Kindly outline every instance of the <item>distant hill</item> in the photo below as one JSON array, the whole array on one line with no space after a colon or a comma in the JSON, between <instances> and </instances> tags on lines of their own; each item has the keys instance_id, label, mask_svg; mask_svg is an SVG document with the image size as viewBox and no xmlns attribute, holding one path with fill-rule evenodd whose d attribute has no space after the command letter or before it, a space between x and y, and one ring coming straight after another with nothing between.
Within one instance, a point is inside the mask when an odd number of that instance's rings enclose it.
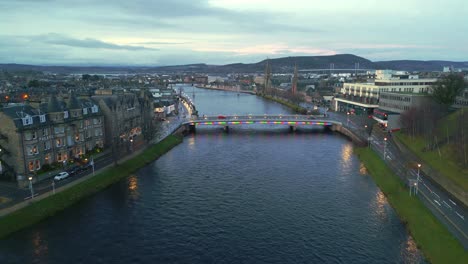
<instances>
[{"instance_id":1,"label":"distant hill","mask_svg":"<svg viewBox=\"0 0 468 264\"><path fill-rule=\"evenodd\" d=\"M444 66L452 66L456 68L468 68L468 62L438 61L403 60L383 61L379 61L373 62L367 59L351 54L338 54L340 55L322 56L301 56L277 58L268 60L272 68L273 73L281 73L292 72L296 63L300 70L309 69L330 69L331 64L336 69L355 69L355 63L359 63L359 69L387 69L411 71L441 71ZM190 73L259 73L264 72L267 59L259 62L247 64L241 63L222 65L197 64L166 66L153 67L109 66L45 66L14 64L0 64L0 69L11 71L24 71L29 70L60 73L102 73L136 73L138 72L157 73L181 72Z\"/></svg>"},{"instance_id":2,"label":"distant hill","mask_svg":"<svg viewBox=\"0 0 468 264\"><path fill-rule=\"evenodd\" d=\"M443 67L452 66L456 68L468 68L468 62L459 62L447 61L433 60L429 61L413 60L395 60L391 61L380 61L374 62L376 67L384 69L390 69L408 71L442 71Z\"/></svg>"}]
</instances>

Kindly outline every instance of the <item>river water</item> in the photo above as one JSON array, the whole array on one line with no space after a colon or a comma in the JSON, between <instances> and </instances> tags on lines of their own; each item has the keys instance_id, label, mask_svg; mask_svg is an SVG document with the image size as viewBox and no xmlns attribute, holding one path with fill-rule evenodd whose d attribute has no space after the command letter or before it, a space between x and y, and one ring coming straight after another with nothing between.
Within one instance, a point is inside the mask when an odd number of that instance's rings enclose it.
<instances>
[{"instance_id":1,"label":"river water","mask_svg":"<svg viewBox=\"0 0 468 264\"><path fill-rule=\"evenodd\" d=\"M187 136L181 144L155 162L109 188L42 222L0 241L0 263L262 263L420 263L424 261L415 243L394 211L353 153L353 146L346 138L317 128L288 133L288 128L265 127L259 130L246 127L235 127L227 134L216 128L198 129L196 135ZM246 94L206 90L186 87L185 92L190 95L195 92L194 101L200 114L266 114L290 113L283 106Z\"/></svg>"}]
</instances>

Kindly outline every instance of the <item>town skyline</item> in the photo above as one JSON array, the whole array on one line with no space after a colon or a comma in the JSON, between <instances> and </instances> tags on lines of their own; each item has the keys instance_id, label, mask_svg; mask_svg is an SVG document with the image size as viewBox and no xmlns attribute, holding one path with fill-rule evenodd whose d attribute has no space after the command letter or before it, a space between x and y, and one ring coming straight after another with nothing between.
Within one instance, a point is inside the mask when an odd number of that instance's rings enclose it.
<instances>
[{"instance_id":1,"label":"town skyline","mask_svg":"<svg viewBox=\"0 0 468 264\"><path fill-rule=\"evenodd\" d=\"M346 54L356 54L374 61L407 59L412 60L438 60L467 61L468 37L456 32L467 32L468 27L462 20L468 8L463 1L453 0L441 4L417 0L403 3L394 2L329 1L325 2L293 0L288 2L255 0L251 1L138 1L131 2L115 1L111 4L103 3L97 4L90 1L0 1L0 22L5 26L0 29L0 63L46 65L140 65L157 66L202 63L220 65L239 62L250 63L269 58Z\"/></svg>"}]
</instances>

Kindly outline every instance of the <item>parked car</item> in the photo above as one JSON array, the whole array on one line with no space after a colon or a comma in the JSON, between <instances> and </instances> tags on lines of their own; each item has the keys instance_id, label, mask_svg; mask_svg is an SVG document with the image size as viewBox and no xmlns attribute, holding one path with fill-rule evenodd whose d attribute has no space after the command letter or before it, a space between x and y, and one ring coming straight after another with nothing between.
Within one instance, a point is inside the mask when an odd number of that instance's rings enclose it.
<instances>
[{"instance_id":1,"label":"parked car","mask_svg":"<svg viewBox=\"0 0 468 264\"><path fill-rule=\"evenodd\" d=\"M74 166L70 168L66 171L70 174L68 175L74 175L80 172L81 171L80 166Z\"/></svg>"},{"instance_id":2,"label":"parked car","mask_svg":"<svg viewBox=\"0 0 468 264\"><path fill-rule=\"evenodd\" d=\"M69 177L70 174L67 172L61 172L57 174L54 178L54 180L61 180L66 178Z\"/></svg>"}]
</instances>

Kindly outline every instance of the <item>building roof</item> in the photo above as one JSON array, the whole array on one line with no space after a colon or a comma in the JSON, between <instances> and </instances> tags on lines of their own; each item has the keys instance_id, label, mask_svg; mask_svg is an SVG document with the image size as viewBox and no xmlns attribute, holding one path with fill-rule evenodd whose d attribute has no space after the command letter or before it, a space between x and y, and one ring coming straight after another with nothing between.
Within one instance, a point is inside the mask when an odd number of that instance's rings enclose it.
<instances>
[{"instance_id":1,"label":"building roof","mask_svg":"<svg viewBox=\"0 0 468 264\"><path fill-rule=\"evenodd\" d=\"M71 92L67 104L68 109L72 110L75 109L81 109L81 105L80 102L76 96L73 92Z\"/></svg>"},{"instance_id":2,"label":"building roof","mask_svg":"<svg viewBox=\"0 0 468 264\"><path fill-rule=\"evenodd\" d=\"M60 104L55 95L51 95L47 104L47 107L46 111L50 113L59 112L63 111L63 107Z\"/></svg>"}]
</instances>

